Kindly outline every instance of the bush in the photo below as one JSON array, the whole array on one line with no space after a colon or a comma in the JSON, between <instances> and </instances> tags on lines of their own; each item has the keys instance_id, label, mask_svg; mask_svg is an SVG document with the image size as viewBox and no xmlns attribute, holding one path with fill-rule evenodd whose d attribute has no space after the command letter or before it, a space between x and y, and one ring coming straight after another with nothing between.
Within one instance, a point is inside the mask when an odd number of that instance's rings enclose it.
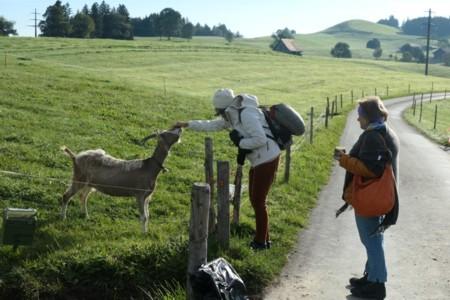
<instances>
[{"instance_id":1,"label":"bush","mask_svg":"<svg viewBox=\"0 0 450 300\"><path fill-rule=\"evenodd\" d=\"M377 48L373 51L373 55L375 59L377 59L381 57L382 56L382 52L383 52L381 48Z\"/></svg>"},{"instance_id":2,"label":"bush","mask_svg":"<svg viewBox=\"0 0 450 300\"><path fill-rule=\"evenodd\" d=\"M366 45L366 48L373 49L377 49L381 47L381 45L380 41L376 38L369 40Z\"/></svg>"},{"instance_id":3,"label":"bush","mask_svg":"<svg viewBox=\"0 0 450 300\"><path fill-rule=\"evenodd\" d=\"M331 51L331 55L334 57L343 58L351 58L352 56L349 45L346 43L340 42L339 41Z\"/></svg>"},{"instance_id":4,"label":"bush","mask_svg":"<svg viewBox=\"0 0 450 300\"><path fill-rule=\"evenodd\" d=\"M406 62L411 62L413 58L412 54L409 52L402 52L402 56L401 61Z\"/></svg>"}]
</instances>

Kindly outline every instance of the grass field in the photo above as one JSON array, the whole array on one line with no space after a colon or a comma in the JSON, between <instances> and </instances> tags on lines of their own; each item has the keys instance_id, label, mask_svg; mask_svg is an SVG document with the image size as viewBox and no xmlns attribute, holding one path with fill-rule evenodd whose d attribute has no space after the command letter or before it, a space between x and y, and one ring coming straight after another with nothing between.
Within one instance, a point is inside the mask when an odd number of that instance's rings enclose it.
<instances>
[{"instance_id":1,"label":"grass field","mask_svg":"<svg viewBox=\"0 0 450 300\"><path fill-rule=\"evenodd\" d=\"M423 103L422 116L420 119L420 102L417 103L415 114L413 108L411 108L404 112L404 116L407 121L433 140L443 145L450 146L450 97L446 98L448 99L430 103L426 99ZM436 129L435 126L435 112L437 106Z\"/></svg>"},{"instance_id":2,"label":"grass field","mask_svg":"<svg viewBox=\"0 0 450 300\"><path fill-rule=\"evenodd\" d=\"M275 53L262 48L258 42L244 40L228 45L223 39L203 38L190 41L147 39L130 41L59 39L0 38L0 122L0 169L22 173L29 176L13 176L0 174L0 207L33 207L39 210L39 226L34 244L14 252L10 247L0 246L0 298L58 298L65 297L118 299L144 296L141 288L160 299L183 299L187 253L190 189L193 182L203 180L203 141L206 136L213 137L216 160L230 160L234 169L234 149L228 141L226 133L200 134L187 131L183 133L182 142L174 147L165 165L172 171L161 176L150 206L150 226L148 235L141 234L135 200L127 198L115 198L94 194L89 199L90 220L84 220L75 198L69 207L68 220L62 223L59 218L59 200L71 175L71 162L59 149L62 144L75 151L100 148L117 157L129 159L151 155L154 143L144 148L133 142L158 129L166 129L178 120L212 117L210 98L215 89L223 87L258 95L261 103L268 104L283 101L293 106L306 118L311 105L318 112L323 112L326 96L344 95L345 111L350 109L350 90L356 96L373 93L376 87L382 96L389 85L389 95L402 95L414 91L429 91L433 81L435 91L450 88L450 68L433 66L432 71L440 75L423 78L416 65L372 60L342 60L325 57L298 57ZM282 171L270 195L271 235L275 245L270 251L255 254L246 247L254 232L254 216L246 194L243 201L241 226L233 229L230 250L220 250L211 236L209 247L209 260L222 255L231 262L245 281L251 294L256 295L280 272L301 228L307 225L309 212L321 187L327 180L332 163L331 153L338 140L345 121L345 114L334 117L328 130L318 127L314 144L296 142L290 184L282 184ZM336 206L341 204L336 194Z\"/></svg>"}]
</instances>

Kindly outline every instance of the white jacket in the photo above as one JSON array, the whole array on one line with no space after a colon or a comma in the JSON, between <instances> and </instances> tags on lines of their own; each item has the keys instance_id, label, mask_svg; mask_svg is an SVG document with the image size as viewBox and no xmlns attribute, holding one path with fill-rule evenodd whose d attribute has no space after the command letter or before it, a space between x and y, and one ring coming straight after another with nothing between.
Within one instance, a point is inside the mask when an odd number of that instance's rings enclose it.
<instances>
[{"instance_id":1,"label":"white jacket","mask_svg":"<svg viewBox=\"0 0 450 300\"><path fill-rule=\"evenodd\" d=\"M243 137L240 142L239 146L244 149L254 150L245 157L250 161L252 167L271 161L280 155L280 150L276 142L266 136L272 136L266 120L263 113L258 107L258 101L256 96L252 95L242 94L242 102L237 96L235 101L227 108L225 112L227 120L220 118L213 120L193 120L188 122L188 128L197 131L217 131L229 128L237 130Z\"/></svg>"}]
</instances>

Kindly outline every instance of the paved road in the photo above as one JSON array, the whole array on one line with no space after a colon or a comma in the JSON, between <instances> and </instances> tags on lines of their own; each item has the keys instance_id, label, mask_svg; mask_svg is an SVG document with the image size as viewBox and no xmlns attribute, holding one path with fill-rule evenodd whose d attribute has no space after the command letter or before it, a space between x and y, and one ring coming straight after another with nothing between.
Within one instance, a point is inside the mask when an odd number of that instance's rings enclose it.
<instances>
[{"instance_id":1,"label":"paved road","mask_svg":"<svg viewBox=\"0 0 450 300\"><path fill-rule=\"evenodd\" d=\"M401 143L400 158L400 214L397 225L390 228L385 234L385 250L388 269L387 299L424 300L443 300L450 299L450 153L446 152L410 127L402 120L401 113L410 103L411 98L400 98L387 102L390 113L389 123L399 135ZM328 300L355 299L347 288L348 278L362 275L365 259L365 251L359 240L354 219L353 211L347 211L336 220L334 216L335 209L343 203L339 200L344 179L344 170L335 165L328 185L321 192L317 207L312 212L310 224L300 235L296 250L290 254L289 261L278 280L266 290L265 299L301 299ZM352 111L340 143L349 150L361 132L356 121L356 113Z\"/></svg>"}]
</instances>

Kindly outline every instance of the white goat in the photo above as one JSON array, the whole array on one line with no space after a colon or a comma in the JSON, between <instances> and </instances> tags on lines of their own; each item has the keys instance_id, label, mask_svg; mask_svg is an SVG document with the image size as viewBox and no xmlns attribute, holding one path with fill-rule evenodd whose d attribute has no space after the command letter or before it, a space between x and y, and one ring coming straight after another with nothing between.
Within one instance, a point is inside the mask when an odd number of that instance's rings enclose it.
<instances>
[{"instance_id":1,"label":"white goat","mask_svg":"<svg viewBox=\"0 0 450 300\"><path fill-rule=\"evenodd\" d=\"M70 200L75 194L81 191L80 198L81 204L86 218L88 218L87 203L87 199L91 191L96 190L111 196L134 196L137 201L143 233L147 232L149 215L148 209L148 205L156 185L156 181L160 172L164 170L163 164L171 147L179 140L181 133L181 128L176 128L172 130L148 136L143 142L158 135L158 142L155 150L152 156L145 159L133 160L121 160L108 155L101 149L93 150L89 150L76 154L63 145L62 150L73 160L73 171L72 184L65 192L62 198L61 218L66 219L67 206Z\"/></svg>"}]
</instances>

